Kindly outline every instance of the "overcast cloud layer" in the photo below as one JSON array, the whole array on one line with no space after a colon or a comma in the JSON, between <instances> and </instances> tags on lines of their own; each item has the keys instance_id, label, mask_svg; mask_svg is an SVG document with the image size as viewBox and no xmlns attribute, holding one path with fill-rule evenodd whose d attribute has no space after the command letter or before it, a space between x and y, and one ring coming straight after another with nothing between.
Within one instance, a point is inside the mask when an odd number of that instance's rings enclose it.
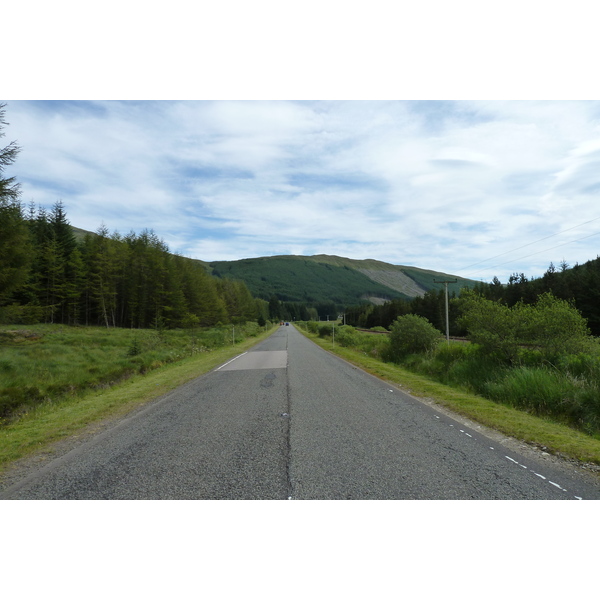
<instances>
[{"instance_id":1,"label":"overcast cloud layer","mask_svg":"<svg viewBox=\"0 0 600 600\"><path fill-rule=\"evenodd\" d=\"M6 107L6 141L17 140L23 149L10 172L22 183L22 201L48 207L62 199L72 225L94 231L103 223L112 231L127 232L153 229L177 253L207 261L286 254L332 254L358 259L372 258L396 264L411 265L489 281L496 275L504 282L514 271L540 277L551 262L581 263L600 255L600 102L513 102L367 101L315 102L259 101L108 102L10 101Z\"/></svg>"}]
</instances>

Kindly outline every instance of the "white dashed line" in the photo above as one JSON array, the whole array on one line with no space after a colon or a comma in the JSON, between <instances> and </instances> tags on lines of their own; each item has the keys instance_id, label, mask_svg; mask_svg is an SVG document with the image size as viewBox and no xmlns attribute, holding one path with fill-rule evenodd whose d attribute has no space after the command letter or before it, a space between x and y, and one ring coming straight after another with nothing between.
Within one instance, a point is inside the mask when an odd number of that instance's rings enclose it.
<instances>
[{"instance_id":1,"label":"white dashed line","mask_svg":"<svg viewBox=\"0 0 600 600\"><path fill-rule=\"evenodd\" d=\"M546 477L532 470L530 472L554 486L562 491L567 492L567 490L557 483L547 479ZM527 466L519 463L518 461L509 456L505 455L505 458L526 470L529 470ZM469 437L473 438L473 436L465 431L466 430L459 429L459 431ZM573 497L579 500L583 500L583 498L575 495ZM495 450L495 448L490 446L490 450ZM451 427L455 426L452 424L447 424ZM440 417L436 415L435 418L439 419Z\"/></svg>"},{"instance_id":2,"label":"white dashed line","mask_svg":"<svg viewBox=\"0 0 600 600\"><path fill-rule=\"evenodd\" d=\"M567 490L563 488L558 484L549 480L549 483L553 485L559 489L566 492Z\"/></svg>"}]
</instances>

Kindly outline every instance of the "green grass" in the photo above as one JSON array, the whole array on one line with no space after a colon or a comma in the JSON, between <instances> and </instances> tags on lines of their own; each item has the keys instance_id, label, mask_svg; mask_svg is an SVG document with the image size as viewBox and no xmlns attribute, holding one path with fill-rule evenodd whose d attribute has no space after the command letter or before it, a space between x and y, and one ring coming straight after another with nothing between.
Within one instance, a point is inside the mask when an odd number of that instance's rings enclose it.
<instances>
[{"instance_id":1,"label":"green grass","mask_svg":"<svg viewBox=\"0 0 600 600\"><path fill-rule=\"evenodd\" d=\"M115 371L117 378L94 386L86 385L75 391L69 390L52 398L46 396L42 402L30 402L21 406L17 418L12 418L0 428L0 471L4 470L12 461L43 450L51 443L71 435L90 425L108 417L120 416L211 370L231 358L251 347L270 334L272 329L259 334L257 328L253 336L242 338L242 326L236 326L236 345L228 344L209 351L189 353L174 361L155 358L150 358L155 365L150 369L131 372ZM125 331L113 330L87 330L83 328L77 332L45 326L37 330L50 338L47 346L42 346L39 339L15 342L25 348L36 343L49 352L39 352L36 357L45 356L48 373L55 362L60 368L51 381L61 378L69 371L63 361L55 357L55 353L61 354L59 339L66 343L67 349L62 348L62 356L73 357L69 349L74 345L82 356L94 356L95 352L104 359L102 371L105 376L110 370L108 357L112 356L113 350L119 358L126 352L135 333L140 337L142 332L133 332L131 338ZM178 342L185 338L185 332L164 332L165 337L170 339L163 350L167 354L174 352ZM36 369L30 366L29 373L44 374L41 366ZM107 347L107 354L100 353L98 347ZM38 381L35 385L42 389L45 385ZM111 342L111 334L116 337ZM11 348L4 346L3 351Z\"/></svg>"},{"instance_id":2,"label":"green grass","mask_svg":"<svg viewBox=\"0 0 600 600\"><path fill-rule=\"evenodd\" d=\"M331 336L327 339L319 338L317 334L298 329L320 346L368 372L399 387L415 397L425 398L458 414L514 438L536 446L546 448L548 452L572 458L582 462L600 464L600 439L596 436L587 435L555 420L534 415L480 396L466 389L458 389L413 372L394 364L385 362L363 350L344 347L338 344L333 345Z\"/></svg>"},{"instance_id":3,"label":"green grass","mask_svg":"<svg viewBox=\"0 0 600 600\"><path fill-rule=\"evenodd\" d=\"M76 396L91 390L104 388L138 373L143 374L167 364L173 363L195 354L201 354L232 343L232 327L227 326L201 330L167 330L163 331L89 327L71 327L56 325L38 325L26 330L0 327L0 425L13 419L33 405L55 401L67 396ZM241 342L246 336L258 334L258 326L255 322L236 326L236 339Z\"/></svg>"}]
</instances>

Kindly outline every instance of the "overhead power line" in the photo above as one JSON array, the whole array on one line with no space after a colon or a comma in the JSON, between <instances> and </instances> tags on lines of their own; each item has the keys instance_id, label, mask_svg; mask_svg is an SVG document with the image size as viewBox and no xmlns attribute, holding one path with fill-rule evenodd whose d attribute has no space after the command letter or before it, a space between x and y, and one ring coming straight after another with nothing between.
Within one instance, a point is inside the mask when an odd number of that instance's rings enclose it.
<instances>
[{"instance_id":1,"label":"overhead power line","mask_svg":"<svg viewBox=\"0 0 600 600\"><path fill-rule=\"evenodd\" d=\"M572 230L596 221L600 220L600 216L596 218L588 221L573 227L563 230L559 232L530 243L524 245L514 249L508 251L483 260L460 269L457 270L460 272L466 270L479 265L483 263L500 257L530 246L546 240L557 236ZM494 267L489 268L495 268L503 265L497 265ZM572 240L575 241L581 241L579 240ZM580 239L586 239L585 237ZM522 260L520 259L514 259L517 260ZM505 264L510 264L508 263L502 263ZM591 235L587 237L592 237ZM566 245L565 243L561 245ZM554 249L551 248L547 250ZM522 258L527 258L526 256ZM508 262L513 262L512 260ZM528 256L534 256L533 255Z\"/></svg>"},{"instance_id":2,"label":"overhead power line","mask_svg":"<svg viewBox=\"0 0 600 600\"><path fill-rule=\"evenodd\" d=\"M522 257L508 261L504 263L490 267L485 268L484 271L489 271L487 270L493 269L525 259L563 246L580 241L599 235L600 235L600 232L596 232L596 233L561 244ZM472 275L483 272L482 270L477 272L470 275Z\"/></svg>"},{"instance_id":3,"label":"overhead power line","mask_svg":"<svg viewBox=\"0 0 600 600\"><path fill-rule=\"evenodd\" d=\"M458 270L462 271L478 265L488 261L517 251L524 248L538 243L557 236L582 226L591 223L600 219L599 217L589 221L551 235L529 243L519 247L497 255L474 264L473 264ZM572 241L578 241L577 239ZM520 260L519 258L514 260Z\"/></svg>"}]
</instances>

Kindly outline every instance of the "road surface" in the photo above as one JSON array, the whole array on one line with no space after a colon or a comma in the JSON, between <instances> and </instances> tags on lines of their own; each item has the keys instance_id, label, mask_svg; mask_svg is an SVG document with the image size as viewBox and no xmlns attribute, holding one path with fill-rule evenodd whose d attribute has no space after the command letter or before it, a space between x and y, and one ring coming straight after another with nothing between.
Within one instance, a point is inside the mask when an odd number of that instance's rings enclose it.
<instances>
[{"instance_id":1,"label":"road surface","mask_svg":"<svg viewBox=\"0 0 600 600\"><path fill-rule=\"evenodd\" d=\"M146 406L90 438L0 491L0 499L487 499L600 499L598 479L541 455L477 428L410 396L319 348L291 326L282 326L256 347Z\"/></svg>"}]
</instances>

